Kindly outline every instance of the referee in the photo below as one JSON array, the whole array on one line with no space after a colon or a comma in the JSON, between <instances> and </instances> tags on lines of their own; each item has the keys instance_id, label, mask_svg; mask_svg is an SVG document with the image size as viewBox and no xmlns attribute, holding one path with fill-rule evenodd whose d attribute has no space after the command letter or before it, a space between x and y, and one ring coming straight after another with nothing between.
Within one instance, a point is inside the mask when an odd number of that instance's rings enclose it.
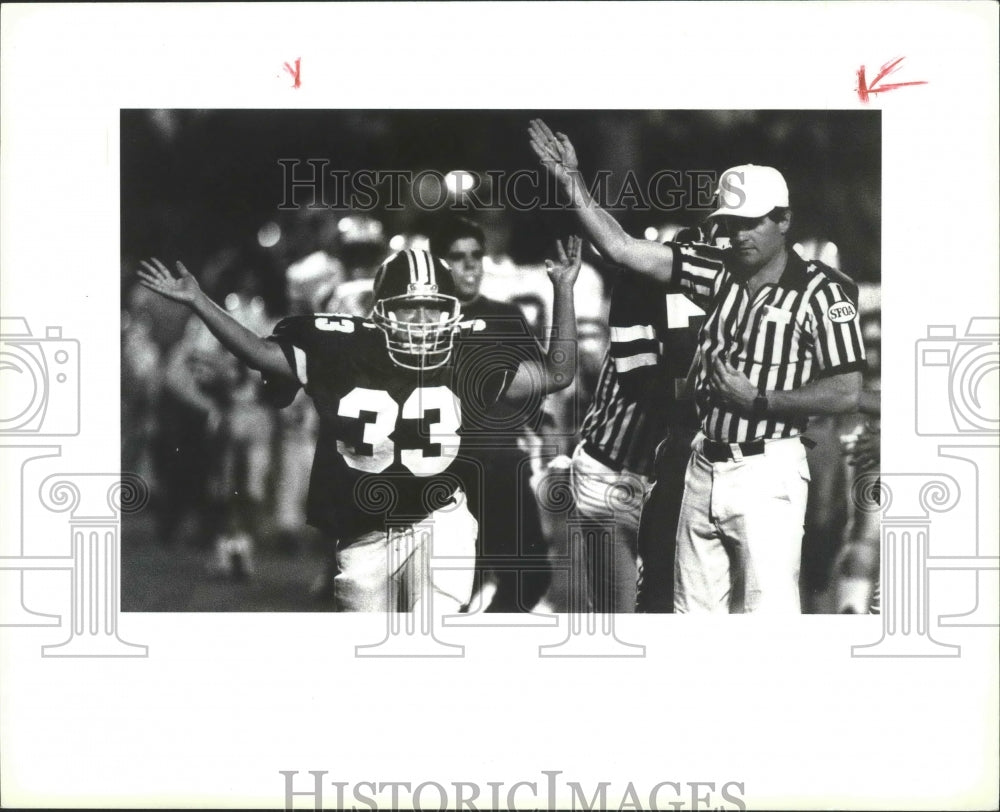
<instances>
[{"instance_id":1,"label":"referee","mask_svg":"<svg viewBox=\"0 0 1000 812\"><path fill-rule=\"evenodd\" d=\"M801 612L798 581L809 472L801 439L810 415L855 412L858 407L864 358L854 283L819 262L803 262L785 241L791 222L787 185L778 170L746 164L726 171L720 179L718 208L712 213L732 244L721 256L703 246L652 242L633 238L588 195L570 139L536 119L530 126L531 145L545 167L567 191L572 206L593 243L610 260L685 293L709 314L699 334L700 363L695 381L700 430L692 445L677 536L674 607L676 612Z\"/></svg>"},{"instance_id":2,"label":"referee","mask_svg":"<svg viewBox=\"0 0 1000 812\"><path fill-rule=\"evenodd\" d=\"M581 441L574 452L570 472L577 512L606 526L610 532L602 538L589 538L587 556L592 605L599 612L672 611L667 602L672 594L672 545L641 545L640 516L652 485L654 450L669 437L678 437L695 422L693 403L676 383L685 381L696 346L698 317L705 315L678 293L664 297L657 281L623 272L613 286L609 311L610 345L604 359L594 396L581 426ZM643 589L640 602L637 553L643 564ZM665 550L671 554L670 561L663 561ZM686 439L690 445L693 429Z\"/></svg>"}]
</instances>

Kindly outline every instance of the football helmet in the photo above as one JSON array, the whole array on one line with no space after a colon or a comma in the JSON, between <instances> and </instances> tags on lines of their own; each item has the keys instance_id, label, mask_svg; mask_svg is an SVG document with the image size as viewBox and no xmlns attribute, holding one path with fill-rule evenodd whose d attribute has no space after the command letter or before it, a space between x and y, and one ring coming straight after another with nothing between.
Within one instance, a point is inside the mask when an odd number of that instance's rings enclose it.
<instances>
[{"instance_id":1,"label":"football helmet","mask_svg":"<svg viewBox=\"0 0 1000 812\"><path fill-rule=\"evenodd\" d=\"M455 285L449 268L445 263L423 250L407 249L394 254L380 266L374 278L373 293L375 301L372 320L385 335L389 357L397 366L414 370L428 370L443 366L450 360L456 331L461 317L459 301L455 295Z\"/></svg>"}]
</instances>

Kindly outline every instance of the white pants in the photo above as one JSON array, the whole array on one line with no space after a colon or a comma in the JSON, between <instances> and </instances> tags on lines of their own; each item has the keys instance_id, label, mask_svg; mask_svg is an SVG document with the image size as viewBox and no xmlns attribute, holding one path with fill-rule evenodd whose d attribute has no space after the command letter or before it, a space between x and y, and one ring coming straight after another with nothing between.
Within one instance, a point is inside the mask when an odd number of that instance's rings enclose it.
<instances>
[{"instance_id":1,"label":"white pants","mask_svg":"<svg viewBox=\"0 0 1000 812\"><path fill-rule=\"evenodd\" d=\"M704 434L699 433L693 442L686 475L677 539L674 612L759 612L800 613L799 574L809 476L804 446L798 438L767 441L764 454L744 457L743 461L710 462L700 453Z\"/></svg>"},{"instance_id":2,"label":"white pants","mask_svg":"<svg viewBox=\"0 0 1000 812\"><path fill-rule=\"evenodd\" d=\"M455 613L470 601L473 586L478 523L468 509L464 493L460 489L454 493L457 502L436 511L419 523L408 527L371 531L336 552L340 572L334 577L334 594L337 611L419 612L421 602L430 601L432 615Z\"/></svg>"},{"instance_id":3,"label":"white pants","mask_svg":"<svg viewBox=\"0 0 1000 812\"><path fill-rule=\"evenodd\" d=\"M642 507L651 485L647 478L627 471L616 471L589 455L580 443L575 450L570 468L572 488L578 514L601 523L601 532L586 534L590 548L586 552L592 607L599 612L635 612L638 572L637 543L639 523Z\"/></svg>"}]
</instances>

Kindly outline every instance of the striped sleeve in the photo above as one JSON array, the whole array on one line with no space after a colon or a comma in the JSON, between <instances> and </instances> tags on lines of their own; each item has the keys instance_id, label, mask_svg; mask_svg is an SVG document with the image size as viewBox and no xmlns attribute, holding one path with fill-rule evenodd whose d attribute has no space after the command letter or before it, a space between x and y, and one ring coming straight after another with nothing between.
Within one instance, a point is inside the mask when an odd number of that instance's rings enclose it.
<instances>
[{"instance_id":1,"label":"striped sleeve","mask_svg":"<svg viewBox=\"0 0 1000 812\"><path fill-rule=\"evenodd\" d=\"M852 300L841 284L834 282L819 285L814 294L810 305L814 327L815 348L820 377L864 370L866 365L864 348L856 299Z\"/></svg>"},{"instance_id":2,"label":"striped sleeve","mask_svg":"<svg viewBox=\"0 0 1000 812\"><path fill-rule=\"evenodd\" d=\"M660 359L661 348L657 327L663 320L665 293L662 285L640 277L623 275L614 286L609 309L609 328L610 334L609 355L622 390L636 400L643 388L652 382Z\"/></svg>"},{"instance_id":3,"label":"striped sleeve","mask_svg":"<svg viewBox=\"0 0 1000 812\"><path fill-rule=\"evenodd\" d=\"M684 293L696 304L706 311L710 310L713 294L724 270L724 264L718 254L717 250L710 246L673 243L672 286Z\"/></svg>"}]
</instances>

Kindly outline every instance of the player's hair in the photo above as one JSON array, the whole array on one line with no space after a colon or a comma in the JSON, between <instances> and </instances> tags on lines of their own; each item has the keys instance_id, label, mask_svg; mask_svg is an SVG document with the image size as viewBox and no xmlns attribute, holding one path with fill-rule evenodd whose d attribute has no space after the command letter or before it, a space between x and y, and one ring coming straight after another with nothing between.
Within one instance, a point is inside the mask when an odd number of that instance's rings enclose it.
<instances>
[{"instance_id":1,"label":"player's hair","mask_svg":"<svg viewBox=\"0 0 1000 812\"><path fill-rule=\"evenodd\" d=\"M459 216L453 216L441 222L440 226L430 238L430 253L437 257L445 257L448 250L455 241L466 238L475 238L485 250L486 245L485 234L483 230L478 224L467 218Z\"/></svg>"}]
</instances>

